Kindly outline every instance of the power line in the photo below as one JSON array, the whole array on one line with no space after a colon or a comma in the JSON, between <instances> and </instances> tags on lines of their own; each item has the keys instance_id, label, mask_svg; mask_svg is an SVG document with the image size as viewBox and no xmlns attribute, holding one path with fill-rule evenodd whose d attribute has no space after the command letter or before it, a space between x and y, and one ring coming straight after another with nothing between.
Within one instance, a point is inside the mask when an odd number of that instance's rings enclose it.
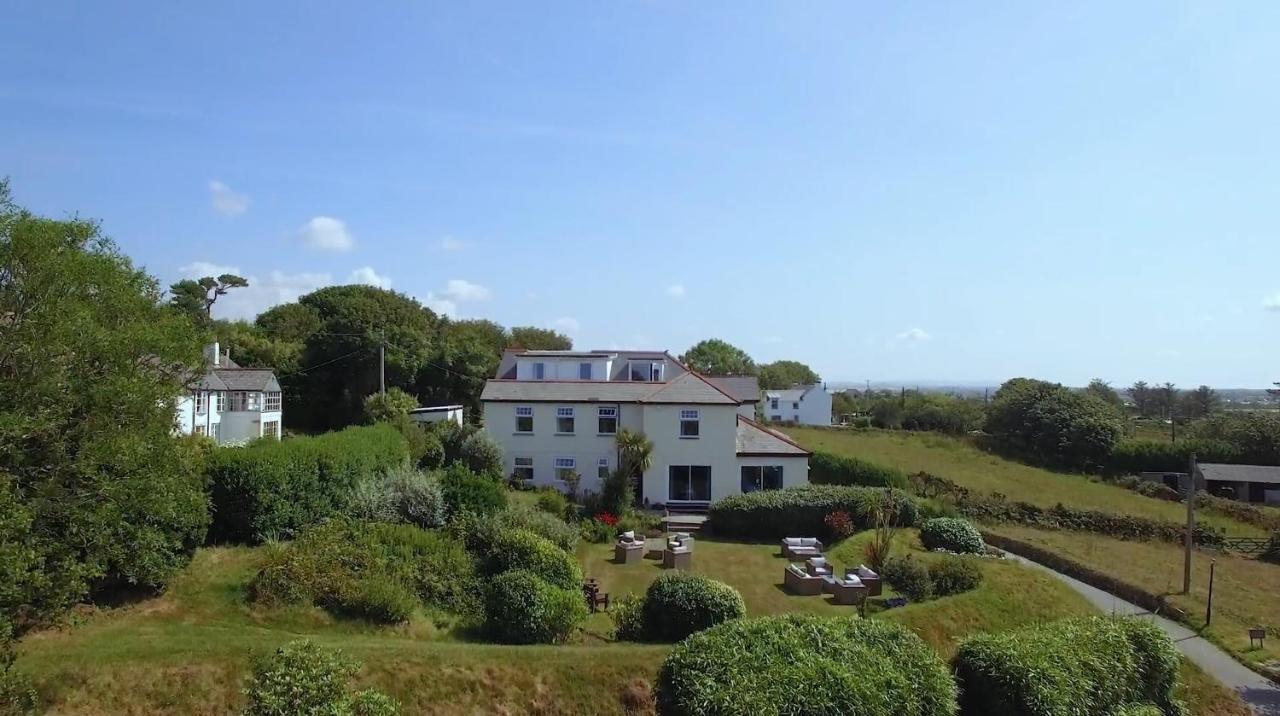
<instances>
[{"instance_id":1,"label":"power line","mask_svg":"<svg viewBox=\"0 0 1280 716\"><path fill-rule=\"evenodd\" d=\"M358 349L333 359L305 368L281 375L280 378L296 375L303 374L312 370L329 365L357 354L363 352L363 349Z\"/></svg>"}]
</instances>

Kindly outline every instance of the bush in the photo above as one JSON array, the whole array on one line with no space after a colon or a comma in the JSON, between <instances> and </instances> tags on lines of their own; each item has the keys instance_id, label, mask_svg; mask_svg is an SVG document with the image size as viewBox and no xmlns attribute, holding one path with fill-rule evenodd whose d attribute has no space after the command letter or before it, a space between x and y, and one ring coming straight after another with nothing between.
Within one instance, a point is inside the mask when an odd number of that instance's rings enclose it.
<instances>
[{"instance_id":1,"label":"bush","mask_svg":"<svg viewBox=\"0 0 1280 716\"><path fill-rule=\"evenodd\" d=\"M38 704L37 694L28 676L13 666L16 659L12 629L4 619L0 616L0 713L9 716L23 716L36 713Z\"/></svg>"},{"instance_id":2,"label":"bush","mask_svg":"<svg viewBox=\"0 0 1280 716\"><path fill-rule=\"evenodd\" d=\"M442 468L445 464L445 452L444 447L438 435L419 426L418 429L423 435L422 441L419 447L420 456L417 463L419 468L425 470L436 470Z\"/></svg>"},{"instance_id":3,"label":"bush","mask_svg":"<svg viewBox=\"0 0 1280 716\"><path fill-rule=\"evenodd\" d=\"M542 511L524 506L512 505L493 517L490 522L498 531L514 529L526 530L549 540L566 552L572 552L577 546L579 539L579 527L567 523L562 519Z\"/></svg>"},{"instance_id":4,"label":"bush","mask_svg":"<svg viewBox=\"0 0 1280 716\"><path fill-rule=\"evenodd\" d=\"M905 473L893 468L876 464L853 457L838 455L821 451L815 451L809 460L809 482L813 484L852 485L906 489L907 479Z\"/></svg>"},{"instance_id":5,"label":"bush","mask_svg":"<svg viewBox=\"0 0 1280 716\"><path fill-rule=\"evenodd\" d=\"M500 511L506 506L507 498L501 483L491 478L478 475L463 467L455 465L444 472L441 480L446 511L450 519L464 512L470 512L480 516L491 515Z\"/></svg>"},{"instance_id":6,"label":"bush","mask_svg":"<svg viewBox=\"0 0 1280 716\"><path fill-rule=\"evenodd\" d=\"M933 595L933 587L928 568L922 563L908 554L888 558L884 563L881 576L893 586L895 590L916 602L928 601Z\"/></svg>"},{"instance_id":7,"label":"bush","mask_svg":"<svg viewBox=\"0 0 1280 716\"><path fill-rule=\"evenodd\" d=\"M1149 704L1127 704L1111 712L1110 716L1163 716L1161 710L1156 706Z\"/></svg>"},{"instance_id":8,"label":"bush","mask_svg":"<svg viewBox=\"0 0 1280 716\"><path fill-rule=\"evenodd\" d=\"M1153 704L1163 716L1177 716L1186 712L1173 695L1178 680L1179 654L1167 636L1156 626L1144 620L1092 617L1055 622L998 634L984 634L967 639L956 654L954 663L965 712L993 715L1056 716L1060 714L1105 714L1132 704Z\"/></svg>"},{"instance_id":9,"label":"bush","mask_svg":"<svg viewBox=\"0 0 1280 716\"><path fill-rule=\"evenodd\" d=\"M981 554L986 551L981 534L973 524L964 519L954 518L933 518L924 522L920 529L920 538L923 545L929 550L942 549L958 553Z\"/></svg>"},{"instance_id":10,"label":"bush","mask_svg":"<svg viewBox=\"0 0 1280 716\"><path fill-rule=\"evenodd\" d=\"M244 716L350 715L355 716L389 716L398 712L398 705L386 696L374 691L365 691L354 695L349 693L349 681L360 666L338 651L326 650L307 640L289 642L276 651L272 657L256 661L245 695L249 698Z\"/></svg>"},{"instance_id":11,"label":"bush","mask_svg":"<svg viewBox=\"0 0 1280 716\"><path fill-rule=\"evenodd\" d=\"M643 637L650 641L671 642L680 641L689 635L728 620L743 617L746 612L745 602L737 590L726 584L703 576L679 572L665 573L652 582L646 592L642 609Z\"/></svg>"},{"instance_id":12,"label":"bush","mask_svg":"<svg viewBox=\"0 0 1280 716\"><path fill-rule=\"evenodd\" d=\"M588 609L577 584L572 589L559 587L540 578L537 573L522 569L501 573L491 580L487 591L485 614L486 630L494 640L505 643L521 644L562 642L571 634L574 628L586 618Z\"/></svg>"},{"instance_id":13,"label":"bush","mask_svg":"<svg viewBox=\"0 0 1280 716\"><path fill-rule=\"evenodd\" d=\"M549 540L526 530L502 530L494 537L487 554L481 555L483 574L491 576L514 570L528 570L553 585L564 589L579 590L582 584L582 572L575 558Z\"/></svg>"},{"instance_id":14,"label":"bush","mask_svg":"<svg viewBox=\"0 0 1280 716\"><path fill-rule=\"evenodd\" d=\"M539 491L536 501L537 508L560 519L565 519L570 512L571 504L565 495L554 489L544 489Z\"/></svg>"},{"instance_id":15,"label":"bush","mask_svg":"<svg viewBox=\"0 0 1280 716\"><path fill-rule=\"evenodd\" d=\"M331 606L337 612L347 616L378 623L393 624L407 621L418 604L418 597L409 587L393 577L381 574L371 574L344 583L340 591L335 597Z\"/></svg>"},{"instance_id":16,"label":"bush","mask_svg":"<svg viewBox=\"0 0 1280 716\"><path fill-rule=\"evenodd\" d=\"M391 523L401 520L396 497L387 479L383 476L363 476L356 484L351 497L347 515L356 520Z\"/></svg>"},{"instance_id":17,"label":"bush","mask_svg":"<svg viewBox=\"0 0 1280 716\"><path fill-rule=\"evenodd\" d=\"M1163 440L1139 439L1123 439L1113 447L1106 463L1106 471L1111 474L1135 474L1145 472L1187 472L1191 453L1196 454L1199 461L1210 463L1240 463L1240 451L1230 443L1220 440L1190 438L1173 443Z\"/></svg>"},{"instance_id":18,"label":"bush","mask_svg":"<svg viewBox=\"0 0 1280 716\"><path fill-rule=\"evenodd\" d=\"M730 496L713 504L710 511L710 524L717 534L764 539L799 536L830 536L824 520L831 512L842 511L848 513L859 529L874 525L875 510L886 498L886 489L854 486L819 485L756 492ZM892 490L890 494L897 507L895 522L900 526L911 526L916 522L917 512L914 499L904 491Z\"/></svg>"},{"instance_id":19,"label":"bush","mask_svg":"<svg viewBox=\"0 0 1280 716\"><path fill-rule=\"evenodd\" d=\"M729 621L690 636L672 649L659 671L657 690L659 712L665 716L755 716L763 714L856 714L860 716L953 716L956 712L956 688L945 665L919 637L900 625L881 620L788 615Z\"/></svg>"},{"instance_id":20,"label":"bush","mask_svg":"<svg viewBox=\"0 0 1280 716\"><path fill-rule=\"evenodd\" d=\"M628 641L645 641L644 616L644 610L645 600L643 596L629 593L613 604L609 614L614 627L614 635L616 639Z\"/></svg>"},{"instance_id":21,"label":"bush","mask_svg":"<svg viewBox=\"0 0 1280 716\"><path fill-rule=\"evenodd\" d=\"M604 543L613 539L617 533L616 527L594 518L581 521L579 528L581 536L585 541L593 543Z\"/></svg>"},{"instance_id":22,"label":"bush","mask_svg":"<svg viewBox=\"0 0 1280 716\"><path fill-rule=\"evenodd\" d=\"M1017 377L1004 383L994 395L988 411L986 429L1000 448L1026 460L1075 469L1088 469L1105 465L1122 433L1121 416L1115 407L1090 394L1071 390L1059 384Z\"/></svg>"},{"instance_id":23,"label":"bush","mask_svg":"<svg viewBox=\"0 0 1280 716\"><path fill-rule=\"evenodd\" d=\"M255 442L246 447L216 448L210 456L207 467L214 513L210 536L214 541L255 543L269 536L286 537L328 518L348 514L357 483L406 464L408 451L405 440L393 426L381 424L367 427L355 427L315 437L299 437Z\"/></svg>"},{"instance_id":24,"label":"bush","mask_svg":"<svg viewBox=\"0 0 1280 716\"><path fill-rule=\"evenodd\" d=\"M929 564L928 573L933 595L940 597L958 594L974 589L980 585L983 579L982 571L972 558L949 555Z\"/></svg>"},{"instance_id":25,"label":"bush","mask_svg":"<svg viewBox=\"0 0 1280 716\"><path fill-rule=\"evenodd\" d=\"M406 417L411 410L418 407L418 402L416 397L397 387L388 388L384 393L373 393L365 397L363 401L364 418L367 423L390 422Z\"/></svg>"},{"instance_id":26,"label":"bush","mask_svg":"<svg viewBox=\"0 0 1280 716\"><path fill-rule=\"evenodd\" d=\"M388 473L386 480L394 497L396 512L400 520L425 528L438 527L444 525L446 508L443 490L439 480L432 476L419 470L400 468Z\"/></svg>"},{"instance_id":27,"label":"bush","mask_svg":"<svg viewBox=\"0 0 1280 716\"><path fill-rule=\"evenodd\" d=\"M464 440L460 447L459 462L478 475L500 479L504 476L504 454L501 446L486 433L482 431L476 431Z\"/></svg>"}]
</instances>

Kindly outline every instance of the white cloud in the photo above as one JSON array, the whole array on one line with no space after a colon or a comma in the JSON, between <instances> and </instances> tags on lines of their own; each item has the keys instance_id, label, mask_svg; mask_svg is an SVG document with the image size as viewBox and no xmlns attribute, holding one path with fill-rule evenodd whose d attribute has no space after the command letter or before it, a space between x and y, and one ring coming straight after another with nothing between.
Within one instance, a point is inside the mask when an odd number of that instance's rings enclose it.
<instances>
[{"instance_id":1,"label":"white cloud","mask_svg":"<svg viewBox=\"0 0 1280 716\"><path fill-rule=\"evenodd\" d=\"M1274 294L1265 298L1263 302L1263 309L1270 311L1280 311L1280 291Z\"/></svg>"},{"instance_id":2,"label":"white cloud","mask_svg":"<svg viewBox=\"0 0 1280 716\"><path fill-rule=\"evenodd\" d=\"M378 287L384 289L390 289L392 285L392 281L389 277L380 275L370 266L364 266L353 271L348 278L348 283L353 284L363 284Z\"/></svg>"},{"instance_id":3,"label":"white cloud","mask_svg":"<svg viewBox=\"0 0 1280 716\"><path fill-rule=\"evenodd\" d=\"M241 215L247 211L250 201L247 195L235 191L226 184L218 180L211 180L208 185L212 208L221 215L231 217Z\"/></svg>"},{"instance_id":4,"label":"white cloud","mask_svg":"<svg viewBox=\"0 0 1280 716\"><path fill-rule=\"evenodd\" d=\"M426 306L439 313L452 317L456 317L458 313L458 305L462 303L480 301L487 299L491 296L491 292L488 288L463 279L450 279L443 290L436 292L429 292L422 301Z\"/></svg>"},{"instance_id":5,"label":"white cloud","mask_svg":"<svg viewBox=\"0 0 1280 716\"><path fill-rule=\"evenodd\" d=\"M915 342L921 342L930 340L932 336L924 330L918 327L914 327L896 335L895 338L900 341Z\"/></svg>"},{"instance_id":6,"label":"white cloud","mask_svg":"<svg viewBox=\"0 0 1280 716\"><path fill-rule=\"evenodd\" d=\"M429 292L422 302L426 307L437 313L453 318L457 316L457 306L456 302L440 297L433 293Z\"/></svg>"},{"instance_id":7,"label":"white cloud","mask_svg":"<svg viewBox=\"0 0 1280 716\"><path fill-rule=\"evenodd\" d=\"M448 251L453 252L460 251L467 247L467 244L461 240L451 236L445 236L438 242L438 248L444 251Z\"/></svg>"},{"instance_id":8,"label":"white cloud","mask_svg":"<svg viewBox=\"0 0 1280 716\"><path fill-rule=\"evenodd\" d=\"M675 298L682 298L686 296L686 290L684 286L680 284L674 284L666 287L665 292L668 296Z\"/></svg>"},{"instance_id":9,"label":"white cloud","mask_svg":"<svg viewBox=\"0 0 1280 716\"><path fill-rule=\"evenodd\" d=\"M354 239L344 222L336 218L325 216L316 216L303 225L297 232L298 238L309 247L320 250L333 251L347 251L354 247Z\"/></svg>"},{"instance_id":10,"label":"white cloud","mask_svg":"<svg viewBox=\"0 0 1280 716\"><path fill-rule=\"evenodd\" d=\"M552 323L553 327L563 332L571 335L577 333L580 328L580 322L575 318L566 316L555 319Z\"/></svg>"},{"instance_id":11,"label":"white cloud","mask_svg":"<svg viewBox=\"0 0 1280 716\"><path fill-rule=\"evenodd\" d=\"M179 268L183 278L196 279L208 276L216 277L225 274L232 274L239 275L239 268L234 266L225 265L202 261L195 261Z\"/></svg>"},{"instance_id":12,"label":"white cloud","mask_svg":"<svg viewBox=\"0 0 1280 716\"><path fill-rule=\"evenodd\" d=\"M216 318L241 319L251 319L263 311L280 304L295 301L301 296L334 283L331 274L303 272L291 274L274 269L264 277L250 275L245 277L249 286L230 289L227 294L219 297L213 307L213 313ZM244 276L238 267L203 261L196 261L179 268L183 278L197 278L228 273Z\"/></svg>"}]
</instances>

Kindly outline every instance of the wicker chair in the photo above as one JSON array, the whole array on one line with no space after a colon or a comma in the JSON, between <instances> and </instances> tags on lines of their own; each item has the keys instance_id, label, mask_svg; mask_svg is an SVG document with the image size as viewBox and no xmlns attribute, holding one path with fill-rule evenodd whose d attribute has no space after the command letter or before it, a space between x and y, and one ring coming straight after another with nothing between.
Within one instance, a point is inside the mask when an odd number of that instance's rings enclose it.
<instances>
[{"instance_id":1,"label":"wicker chair","mask_svg":"<svg viewBox=\"0 0 1280 716\"><path fill-rule=\"evenodd\" d=\"M781 552L783 557L792 560L799 560L821 555L824 548L823 544L816 538L784 538L781 542Z\"/></svg>"},{"instance_id":2,"label":"wicker chair","mask_svg":"<svg viewBox=\"0 0 1280 716\"><path fill-rule=\"evenodd\" d=\"M875 572L864 565L860 565L856 568L850 568L846 569L845 578L856 577L867 587L867 595L871 597L880 596L883 589L882 578Z\"/></svg>"},{"instance_id":3,"label":"wicker chair","mask_svg":"<svg viewBox=\"0 0 1280 716\"><path fill-rule=\"evenodd\" d=\"M868 586L855 576L850 576L843 580L832 579L830 585L834 603L841 605L860 605L864 603L868 595Z\"/></svg>"},{"instance_id":4,"label":"wicker chair","mask_svg":"<svg viewBox=\"0 0 1280 716\"><path fill-rule=\"evenodd\" d=\"M637 563L643 560L646 550L645 541L630 541L620 540L615 543L614 561L618 564L628 564Z\"/></svg>"},{"instance_id":5,"label":"wicker chair","mask_svg":"<svg viewBox=\"0 0 1280 716\"><path fill-rule=\"evenodd\" d=\"M789 564L784 570L784 587L792 594L808 596L822 594L824 581L822 576L808 574L799 564Z\"/></svg>"},{"instance_id":6,"label":"wicker chair","mask_svg":"<svg viewBox=\"0 0 1280 716\"><path fill-rule=\"evenodd\" d=\"M669 569L674 569L687 570L691 568L692 552L690 548L683 547L664 549L663 556L663 567Z\"/></svg>"}]
</instances>

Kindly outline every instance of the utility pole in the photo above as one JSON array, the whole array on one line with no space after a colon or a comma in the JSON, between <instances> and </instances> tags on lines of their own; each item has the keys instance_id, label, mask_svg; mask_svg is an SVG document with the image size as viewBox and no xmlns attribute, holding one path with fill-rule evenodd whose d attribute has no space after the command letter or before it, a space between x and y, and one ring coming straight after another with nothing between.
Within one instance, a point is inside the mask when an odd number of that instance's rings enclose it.
<instances>
[{"instance_id":1,"label":"utility pole","mask_svg":"<svg viewBox=\"0 0 1280 716\"><path fill-rule=\"evenodd\" d=\"M1206 607L1205 626L1207 627L1211 625L1214 579L1214 575L1216 564L1216 559L1211 560L1210 571L1207 606Z\"/></svg>"},{"instance_id":2,"label":"utility pole","mask_svg":"<svg viewBox=\"0 0 1280 716\"><path fill-rule=\"evenodd\" d=\"M386 390L385 385L385 345L386 341L385 336L385 328L383 328L381 332L381 338L379 348L380 374L380 391L382 395L385 395Z\"/></svg>"},{"instance_id":3,"label":"utility pole","mask_svg":"<svg viewBox=\"0 0 1280 716\"><path fill-rule=\"evenodd\" d=\"M1196 456L1193 452L1189 457L1187 490L1185 494L1187 510L1187 518L1185 540L1183 587L1182 594L1189 594L1191 587L1191 575L1192 553L1194 538L1194 504L1196 492L1196 483L1197 461Z\"/></svg>"}]
</instances>

